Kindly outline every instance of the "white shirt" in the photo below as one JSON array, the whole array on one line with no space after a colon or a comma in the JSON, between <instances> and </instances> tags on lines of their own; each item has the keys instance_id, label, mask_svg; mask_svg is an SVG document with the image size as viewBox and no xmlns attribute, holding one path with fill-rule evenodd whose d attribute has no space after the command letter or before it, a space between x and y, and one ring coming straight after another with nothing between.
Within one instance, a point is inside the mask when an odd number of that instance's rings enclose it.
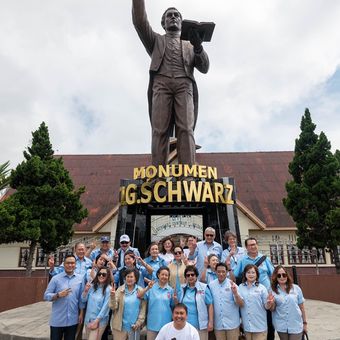
<instances>
[{"instance_id":1,"label":"white shirt","mask_svg":"<svg viewBox=\"0 0 340 340\"><path fill-rule=\"evenodd\" d=\"M174 327L173 322L170 322L163 326L160 330L156 338L156 340L174 340L172 339L181 340L200 340L198 331L192 325L187 322L184 328L180 330L178 330Z\"/></svg>"},{"instance_id":2,"label":"white shirt","mask_svg":"<svg viewBox=\"0 0 340 340\"><path fill-rule=\"evenodd\" d=\"M174 254L170 253L166 253L164 254L160 253L159 256L160 258L164 259L164 261L166 262L166 266L167 265L173 261L174 259Z\"/></svg>"}]
</instances>

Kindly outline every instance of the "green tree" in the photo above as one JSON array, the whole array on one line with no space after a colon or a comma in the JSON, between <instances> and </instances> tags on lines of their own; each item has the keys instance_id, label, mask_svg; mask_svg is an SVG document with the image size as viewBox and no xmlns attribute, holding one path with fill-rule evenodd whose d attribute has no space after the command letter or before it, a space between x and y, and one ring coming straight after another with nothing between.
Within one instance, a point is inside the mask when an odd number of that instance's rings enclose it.
<instances>
[{"instance_id":1,"label":"green tree","mask_svg":"<svg viewBox=\"0 0 340 340\"><path fill-rule=\"evenodd\" d=\"M9 166L9 161L6 162L0 165L0 191L7 187L9 184L9 176L8 176L10 171Z\"/></svg>"},{"instance_id":2,"label":"green tree","mask_svg":"<svg viewBox=\"0 0 340 340\"><path fill-rule=\"evenodd\" d=\"M33 256L38 243L46 254L53 251L62 244L67 244L73 233L73 225L80 222L87 215L87 211L80 202L80 196L84 192L84 188L75 189L68 172L64 167L62 159L53 157L54 152L50 142L48 129L44 121L37 131L33 132L32 144L24 154L25 160L12 171L10 185L16 190L10 197L0 204L0 243L21 242L29 242L30 251L25 274L30 277L32 270Z\"/></svg>"},{"instance_id":3,"label":"green tree","mask_svg":"<svg viewBox=\"0 0 340 340\"><path fill-rule=\"evenodd\" d=\"M285 207L296 223L298 240L297 244L300 249L306 246L310 248L314 247L319 248L326 247L332 249L337 270L340 274L340 267L339 256L337 246L340 245L340 225L339 221L340 215L340 180L339 173L340 169L339 154L333 155L331 151L331 145L323 131L319 136L314 132L316 126L312 121L310 113L307 108L300 124L301 132L299 137L295 142L295 154L293 159L289 166L289 171L292 176L292 180L286 183L287 197L283 199Z\"/></svg>"}]
</instances>

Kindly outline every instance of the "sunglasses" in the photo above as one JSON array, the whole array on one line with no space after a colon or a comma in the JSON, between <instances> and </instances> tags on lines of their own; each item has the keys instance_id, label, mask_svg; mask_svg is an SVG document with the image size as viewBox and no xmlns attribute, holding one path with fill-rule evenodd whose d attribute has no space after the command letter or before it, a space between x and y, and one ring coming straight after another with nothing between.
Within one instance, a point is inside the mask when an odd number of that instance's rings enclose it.
<instances>
[{"instance_id":1,"label":"sunglasses","mask_svg":"<svg viewBox=\"0 0 340 340\"><path fill-rule=\"evenodd\" d=\"M282 278L280 277L285 278L287 278L287 274L285 273L280 274L282 273L278 273L277 276L277 278Z\"/></svg>"},{"instance_id":2,"label":"sunglasses","mask_svg":"<svg viewBox=\"0 0 340 340\"><path fill-rule=\"evenodd\" d=\"M105 277L107 276L107 273L103 272L99 272L97 276L100 277L100 276Z\"/></svg>"},{"instance_id":3,"label":"sunglasses","mask_svg":"<svg viewBox=\"0 0 340 340\"><path fill-rule=\"evenodd\" d=\"M130 242L123 241L119 243L125 245L129 243Z\"/></svg>"},{"instance_id":4,"label":"sunglasses","mask_svg":"<svg viewBox=\"0 0 340 340\"><path fill-rule=\"evenodd\" d=\"M207 234L204 236L209 237L214 237L214 235L212 234Z\"/></svg>"},{"instance_id":5,"label":"sunglasses","mask_svg":"<svg viewBox=\"0 0 340 340\"><path fill-rule=\"evenodd\" d=\"M190 273L186 274L186 277L193 277L197 276L193 273Z\"/></svg>"},{"instance_id":6,"label":"sunglasses","mask_svg":"<svg viewBox=\"0 0 340 340\"><path fill-rule=\"evenodd\" d=\"M180 251L178 251L173 253L176 255L181 255L183 253Z\"/></svg>"}]
</instances>

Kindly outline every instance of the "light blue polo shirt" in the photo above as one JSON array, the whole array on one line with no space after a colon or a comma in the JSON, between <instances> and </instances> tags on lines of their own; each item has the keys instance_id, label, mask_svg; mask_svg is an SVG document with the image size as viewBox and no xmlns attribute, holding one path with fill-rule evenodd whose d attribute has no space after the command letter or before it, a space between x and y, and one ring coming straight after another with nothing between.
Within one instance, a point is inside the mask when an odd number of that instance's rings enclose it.
<instances>
[{"instance_id":1,"label":"light blue polo shirt","mask_svg":"<svg viewBox=\"0 0 340 340\"><path fill-rule=\"evenodd\" d=\"M137 293L138 287L136 284L134 288L131 292L129 292L127 287L125 287L125 289L123 316L122 329L125 331L130 332L131 330L132 325L134 325L137 321L140 310L140 308L141 300L137 297Z\"/></svg>"},{"instance_id":2,"label":"light blue polo shirt","mask_svg":"<svg viewBox=\"0 0 340 340\"><path fill-rule=\"evenodd\" d=\"M156 275L157 271L160 267L166 266L166 262L161 257L160 259L159 255L155 261L151 256L148 257L143 260L153 268L153 272L152 274L148 274L145 276L149 279L152 279L158 281L158 279Z\"/></svg>"},{"instance_id":3,"label":"light blue polo shirt","mask_svg":"<svg viewBox=\"0 0 340 340\"><path fill-rule=\"evenodd\" d=\"M216 272L212 271L211 268L208 268L206 272L206 284L208 284L217 279L217 275Z\"/></svg>"},{"instance_id":4,"label":"light blue polo shirt","mask_svg":"<svg viewBox=\"0 0 340 340\"><path fill-rule=\"evenodd\" d=\"M237 252L232 257L231 255L230 262L231 270L234 270L237 265L237 264L241 258L247 254L247 252L245 248L237 246ZM225 263L226 260L229 255L230 251L230 248L226 248L222 253L221 258L221 262Z\"/></svg>"},{"instance_id":5,"label":"light blue polo shirt","mask_svg":"<svg viewBox=\"0 0 340 340\"><path fill-rule=\"evenodd\" d=\"M241 312L242 321L243 327L246 332L263 332L267 331L267 316L265 306L268 296L268 292L266 288L261 284L256 285L254 282L251 287L246 284L248 283L242 283L239 287L239 294L244 302L244 306L240 308Z\"/></svg>"},{"instance_id":6,"label":"light blue polo shirt","mask_svg":"<svg viewBox=\"0 0 340 340\"><path fill-rule=\"evenodd\" d=\"M274 328L279 332L287 333L292 334L300 334L303 330L303 326L302 313L299 305L305 302L301 288L297 285L294 284L288 295L285 291L283 291L278 285L278 290L279 294L277 294L273 291L276 307L272 314Z\"/></svg>"},{"instance_id":7,"label":"light blue polo shirt","mask_svg":"<svg viewBox=\"0 0 340 340\"><path fill-rule=\"evenodd\" d=\"M211 293L213 298L214 314L214 329L219 330L231 330L239 327L240 323L239 308L235 301L234 296L231 289L231 282L227 277L221 284L218 279L213 281L209 285Z\"/></svg>"},{"instance_id":8,"label":"light blue polo shirt","mask_svg":"<svg viewBox=\"0 0 340 340\"><path fill-rule=\"evenodd\" d=\"M259 282L263 285L265 286L268 291L272 288L271 287L270 279L273 273L274 269L273 265L268 257L267 257L258 268L259 272ZM260 253L258 253L258 255L255 259L250 257L247 255L243 256L239 261L237 265L234 270L234 273L235 277L241 276L243 272L245 267L249 264L253 264L253 265L264 255Z\"/></svg>"},{"instance_id":9,"label":"light blue polo shirt","mask_svg":"<svg viewBox=\"0 0 340 340\"><path fill-rule=\"evenodd\" d=\"M196 267L200 274L201 274L204 269L204 259L211 254L216 254L219 260L221 257L222 251L222 247L219 243L214 241L212 244L209 244L205 241L201 241L197 243L197 246L195 252L194 257L197 257Z\"/></svg>"},{"instance_id":10,"label":"light blue polo shirt","mask_svg":"<svg viewBox=\"0 0 340 340\"><path fill-rule=\"evenodd\" d=\"M188 313L187 320L189 323L197 329L199 329L199 325L198 314L195 297L195 291L196 291L195 287L192 288L188 286L186 289L186 292L183 298L182 303L186 305L188 309Z\"/></svg>"},{"instance_id":11,"label":"light blue polo shirt","mask_svg":"<svg viewBox=\"0 0 340 340\"><path fill-rule=\"evenodd\" d=\"M162 289L157 282L150 290L145 293L144 299L148 301L147 322L147 330L158 332L166 323L172 322L172 308L174 305L173 295L174 291L168 284Z\"/></svg>"},{"instance_id":12,"label":"light blue polo shirt","mask_svg":"<svg viewBox=\"0 0 340 340\"><path fill-rule=\"evenodd\" d=\"M192 287L187 286L186 285L185 294L181 302L187 306L188 310L188 316L187 321L198 330L200 329L199 322L198 307L196 299L196 294L204 294L204 301L206 305L208 305L212 304L212 296L209 288L205 287L207 288L203 291L199 290L198 291L196 287Z\"/></svg>"}]
</instances>

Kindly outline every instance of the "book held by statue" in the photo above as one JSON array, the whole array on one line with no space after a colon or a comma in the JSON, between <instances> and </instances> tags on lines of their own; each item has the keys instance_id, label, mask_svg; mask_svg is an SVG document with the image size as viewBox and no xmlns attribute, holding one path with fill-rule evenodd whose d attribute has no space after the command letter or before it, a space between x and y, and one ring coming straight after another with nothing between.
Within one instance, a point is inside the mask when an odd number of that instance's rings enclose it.
<instances>
[{"instance_id":1,"label":"book held by statue","mask_svg":"<svg viewBox=\"0 0 340 340\"><path fill-rule=\"evenodd\" d=\"M182 40L190 40L190 33L191 29L198 30L199 34L203 41L207 42L211 41L211 40L215 26L215 23L211 22L199 22L191 20L183 20L182 22L181 37Z\"/></svg>"}]
</instances>

